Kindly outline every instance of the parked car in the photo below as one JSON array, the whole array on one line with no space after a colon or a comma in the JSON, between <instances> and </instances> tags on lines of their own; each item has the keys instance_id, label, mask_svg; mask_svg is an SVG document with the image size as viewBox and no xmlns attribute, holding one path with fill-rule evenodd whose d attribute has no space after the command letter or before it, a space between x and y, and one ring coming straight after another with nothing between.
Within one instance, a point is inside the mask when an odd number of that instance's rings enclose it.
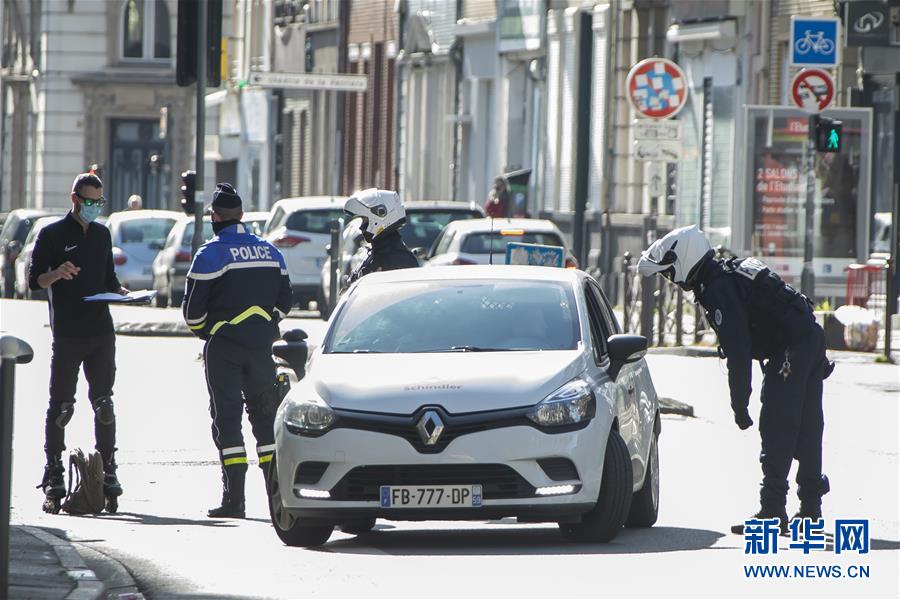
<instances>
[{"instance_id":1,"label":"parked car","mask_svg":"<svg viewBox=\"0 0 900 600\"><path fill-rule=\"evenodd\" d=\"M483 219L454 222L444 229L426 256L426 266L489 264L504 264L507 243L516 242L566 247L561 233L557 226L547 219L513 219ZM565 268L577 268L577 263L571 252L566 248Z\"/></svg>"},{"instance_id":2,"label":"parked car","mask_svg":"<svg viewBox=\"0 0 900 600\"><path fill-rule=\"evenodd\" d=\"M192 259L191 251L195 220L193 216L181 215L171 229L162 248L158 253L152 264L153 288L157 293L155 300L157 307L179 306L182 302L186 284L186 275L190 267ZM210 240L213 236L211 217L207 215L203 219L203 241Z\"/></svg>"},{"instance_id":3,"label":"parked car","mask_svg":"<svg viewBox=\"0 0 900 600\"><path fill-rule=\"evenodd\" d=\"M18 298L29 298L42 299L46 298L46 290L41 290L32 292L29 287L29 274L31 258L37 236L42 229L49 224L58 221L62 216L57 215L37 218L25 239L23 248L16 260L15 267L15 285L14 296Z\"/></svg>"},{"instance_id":4,"label":"parked car","mask_svg":"<svg viewBox=\"0 0 900 600\"><path fill-rule=\"evenodd\" d=\"M400 231L404 243L415 252L421 263L436 238L448 223L459 220L484 218L484 210L475 203L431 201L413 201L405 204L407 223ZM342 238L342 256L340 260L340 268L341 276L340 289L345 288L347 278L365 258L368 252L368 246L363 240L358 219L345 226ZM327 319L333 308L327 300L330 296L331 271L327 255L321 270L321 284L317 302L322 318Z\"/></svg>"},{"instance_id":5,"label":"parked car","mask_svg":"<svg viewBox=\"0 0 900 600\"><path fill-rule=\"evenodd\" d=\"M253 211L249 212L245 212L241 220L246 225L247 225L251 232L261 237L264 235L265 226L269 218L271 213L264 211Z\"/></svg>"},{"instance_id":6,"label":"parked car","mask_svg":"<svg viewBox=\"0 0 900 600\"><path fill-rule=\"evenodd\" d=\"M135 210L112 213L109 217L106 224L111 233L113 258L116 274L120 282L124 287L134 290L151 288L153 284L152 264L155 258L164 245L165 241L176 221L181 217L180 213L164 210Z\"/></svg>"},{"instance_id":7,"label":"parked car","mask_svg":"<svg viewBox=\"0 0 900 600\"><path fill-rule=\"evenodd\" d=\"M890 212L879 212L874 214L871 249L871 253L885 255L891 253L890 243L891 241L891 225L892 217Z\"/></svg>"},{"instance_id":8,"label":"parked car","mask_svg":"<svg viewBox=\"0 0 900 600\"><path fill-rule=\"evenodd\" d=\"M564 536L575 541L610 541L624 525L649 528L657 519L659 492L658 436L660 429L658 398L645 359L647 338L622 334L606 297L593 279L579 270L516 266L466 266L374 273L353 284L338 304L322 345L312 351L304 377L287 394L275 416L276 457L269 478L270 516L277 535L287 545L314 546L326 543L335 525L354 533L371 530L377 517L392 520L484 520L515 517L524 522L557 522Z\"/></svg>"},{"instance_id":9,"label":"parked car","mask_svg":"<svg viewBox=\"0 0 900 600\"><path fill-rule=\"evenodd\" d=\"M309 302L316 299L320 286L321 270L325 260L325 250L330 241L331 223L343 217L343 206L346 198L322 196L324 197L306 197L282 199L275 203L271 210L271 216L266 225L264 237L281 251L286 261L293 290L295 304L305 309Z\"/></svg>"},{"instance_id":10,"label":"parked car","mask_svg":"<svg viewBox=\"0 0 900 600\"><path fill-rule=\"evenodd\" d=\"M9 298L13 296L15 289L15 263L23 247L27 235L38 218L54 214L53 211L38 209L15 209L9 213L0 232L0 291L3 297Z\"/></svg>"}]
</instances>

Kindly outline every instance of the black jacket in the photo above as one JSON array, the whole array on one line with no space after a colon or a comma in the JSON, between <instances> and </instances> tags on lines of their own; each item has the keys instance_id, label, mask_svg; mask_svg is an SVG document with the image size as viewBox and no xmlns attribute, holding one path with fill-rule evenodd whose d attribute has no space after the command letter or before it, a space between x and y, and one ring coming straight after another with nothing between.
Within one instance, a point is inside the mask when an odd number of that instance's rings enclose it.
<instances>
[{"instance_id":1,"label":"black jacket","mask_svg":"<svg viewBox=\"0 0 900 600\"><path fill-rule=\"evenodd\" d=\"M752 258L725 262L710 259L702 266L697 278L697 299L706 311L706 318L717 334L722 350L726 354L732 408L736 411L746 411L751 393L751 378L752 360L769 359L787 348L807 338L817 326L809 301L767 268L762 262Z\"/></svg>"},{"instance_id":2,"label":"black jacket","mask_svg":"<svg viewBox=\"0 0 900 600\"><path fill-rule=\"evenodd\" d=\"M84 297L103 292L117 292L121 287L114 270L110 232L105 226L91 222L86 231L70 212L58 221L43 228L36 238L29 269L29 286L32 291L41 289L37 282L39 275L55 269L67 261L80 268L80 272L70 280L60 279L48 287L48 300L51 326L54 337L67 338L80 338L97 336L114 333L113 324L107 304L103 303L84 302Z\"/></svg>"},{"instance_id":3,"label":"black jacket","mask_svg":"<svg viewBox=\"0 0 900 600\"><path fill-rule=\"evenodd\" d=\"M408 247L404 244L399 232L395 231L375 238L371 246L368 256L352 275L350 279L351 283L372 272L409 268L415 268L419 266L418 260Z\"/></svg>"},{"instance_id":4,"label":"black jacket","mask_svg":"<svg viewBox=\"0 0 900 600\"><path fill-rule=\"evenodd\" d=\"M279 337L278 321L288 314L292 305L292 291L284 258L277 248L249 232L243 224L238 223L227 227L202 246L194 258L187 276L185 300L182 306L184 319L193 333L204 340L213 336L229 338L249 347L267 347Z\"/></svg>"}]
</instances>

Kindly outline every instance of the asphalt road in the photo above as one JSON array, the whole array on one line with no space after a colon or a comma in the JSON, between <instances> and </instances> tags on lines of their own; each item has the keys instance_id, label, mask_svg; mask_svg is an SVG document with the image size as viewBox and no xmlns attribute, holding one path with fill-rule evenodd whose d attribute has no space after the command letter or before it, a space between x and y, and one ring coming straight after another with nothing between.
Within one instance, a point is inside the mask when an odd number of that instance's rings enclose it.
<instances>
[{"instance_id":1,"label":"asphalt road","mask_svg":"<svg viewBox=\"0 0 900 600\"><path fill-rule=\"evenodd\" d=\"M649 530L626 530L609 545L573 545L562 540L555 525L520 525L510 522L382 522L373 533L355 537L337 531L327 545L313 551L282 546L269 525L262 478L254 467L248 475L247 520L207 520L204 512L220 500L219 466L210 435L208 404L197 339L119 336L116 394L120 477L125 488L118 514L87 517L43 514L38 489L43 461L43 422L47 399L50 339L45 303L4 300L0 302L0 329L28 340L35 349L35 361L17 369L16 390L12 522L54 529L77 543L122 562L148 598L443 597L829 597L900 597L900 471L898 467L900 383L896 366L872 364L868 358L844 358L826 386L825 467L834 487L824 506L827 518L869 518L872 550L866 555L788 549L784 538L778 556L747 556L743 538L727 533L730 525L756 511L759 473L757 429L740 432L732 422L724 366L716 359L654 355L647 357L659 393L694 405L696 418L664 417L660 443L661 503L659 523ZM869 578L746 578L746 565L834 566L867 566ZM66 430L68 447L93 445L92 416L82 380L74 418ZM171 320L179 318L174 309L114 308L115 320ZM302 326L314 342L321 339L325 324L316 319L289 319L284 327ZM750 414L758 412L758 396L755 392Z\"/></svg>"}]
</instances>

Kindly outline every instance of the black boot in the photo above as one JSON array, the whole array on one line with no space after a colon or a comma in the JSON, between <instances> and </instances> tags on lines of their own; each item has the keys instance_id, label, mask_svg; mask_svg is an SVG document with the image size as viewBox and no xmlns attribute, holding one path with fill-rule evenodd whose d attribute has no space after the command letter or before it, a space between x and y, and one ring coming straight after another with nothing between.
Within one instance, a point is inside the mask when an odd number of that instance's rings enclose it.
<instances>
[{"instance_id":1,"label":"black boot","mask_svg":"<svg viewBox=\"0 0 900 600\"><path fill-rule=\"evenodd\" d=\"M247 464L236 464L223 467L223 493L221 505L208 511L208 518L245 518L244 488L247 468Z\"/></svg>"},{"instance_id":2,"label":"black boot","mask_svg":"<svg viewBox=\"0 0 900 600\"><path fill-rule=\"evenodd\" d=\"M779 527L781 535L787 535L788 531L788 520L786 511L783 507L779 509L768 508L763 508L754 515L746 520L755 519L759 520L764 519L779 518ZM744 533L745 525L743 521L731 527L732 534L743 535Z\"/></svg>"},{"instance_id":3,"label":"black boot","mask_svg":"<svg viewBox=\"0 0 900 600\"><path fill-rule=\"evenodd\" d=\"M46 463L41 483L37 487L45 494L45 498L43 506L44 512L55 513L59 512L61 505L61 500L65 497L66 493L64 474L65 470L62 462L60 456L48 457L47 465Z\"/></svg>"},{"instance_id":4,"label":"black boot","mask_svg":"<svg viewBox=\"0 0 900 600\"><path fill-rule=\"evenodd\" d=\"M104 461L104 475L103 490L106 497L117 497L123 494L123 489L117 477L117 465L113 456Z\"/></svg>"},{"instance_id":5,"label":"black boot","mask_svg":"<svg viewBox=\"0 0 900 600\"><path fill-rule=\"evenodd\" d=\"M817 521L822 518L821 505L821 501L813 502L815 501L801 501L800 510L791 517L791 521L798 519L802 520L808 518L813 521Z\"/></svg>"}]
</instances>

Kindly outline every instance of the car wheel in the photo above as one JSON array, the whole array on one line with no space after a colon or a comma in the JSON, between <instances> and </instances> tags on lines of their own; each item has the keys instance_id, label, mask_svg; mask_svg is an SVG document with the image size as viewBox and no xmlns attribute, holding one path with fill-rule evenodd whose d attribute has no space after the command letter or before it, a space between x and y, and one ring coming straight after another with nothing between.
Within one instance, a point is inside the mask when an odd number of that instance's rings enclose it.
<instances>
[{"instance_id":1,"label":"car wheel","mask_svg":"<svg viewBox=\"0 0 900 600\"><path fill-rule=\"evenodd\" d=\"M305 525L298 519L292 516L285 508L282 502L275 460L274 456L269 471L268 489L270 518L276 533L283 543L289 546L302 547L313 547L322 545L327 542L333 531L333 526L327 525Z\"/></svg>"},{"instance_id":2,"label":"car wheel","mask_svg":"<svg viewBox=\"0 0 900 600\"><path fill-rule=\"evenodd\" d=\"M597 503L592 510L582 515L582 522L576 524L560 523L560 530L566 539L581 542L607 542L614 539L624 524L627 516L632 495L632 468L627 446L617 431L611 430L608 436L600 490Z\"/></svg>"},{"instance_id":3,"label":"car wheel","mask_svg":"<svg viewBox=\"0 0 900 600\"><path fill-rule=\"evenodd\" d=\"M168 296L172 305L170 306L178 308L182 305L184 293L181 291L176 292L174 285L170 279L168 286Z\"/></svg>"},{"instance_id":4,"label":"car wheel","mask_svg":"<svg viewBox=\"0 0 900 600\"><path fill-rule=\"evenodd\" d=\"M658 516L659 496L659 469L658 446L658 434L654 431L650 445L647 470L642 488L633 496L628 517L625 525L630 528L642 528L651 527L656 521Z\"/></svg>"},{"instance_id":5,"label":"car wheel","mask_svg":"<svg viewBox=\"0 0 900 600\"><path fill-rule=\"evenodd\" d=\"M368 519L362 519L348 522L340 525L341 531L347 533L355 535L365 533L371 531L374 527L376 523L376 518L370 518Z\"/></svg>"},{"instance_id":6,"label":"car wheel","mask_svg":"<svg viewBox=\"0 0 900 600\"><path fill-rule=\"evenodd\" d=\"M154 300L156 308L164 308L168 307L169 303L169 298L168 294L156 287L157 293Z\"/></svg>"},{"instance_id":7,"label":"car wheel","mask_svg":"<svg viewBox=\"0 0 900 600\"><path fill-rule=\"evenodd\" d=\"M321 319L327 321L329 318L331 313L331 309L325 296L323 291L320 287L317 293L317 305L320 315Z\"/></svg>"}]
</instances>

